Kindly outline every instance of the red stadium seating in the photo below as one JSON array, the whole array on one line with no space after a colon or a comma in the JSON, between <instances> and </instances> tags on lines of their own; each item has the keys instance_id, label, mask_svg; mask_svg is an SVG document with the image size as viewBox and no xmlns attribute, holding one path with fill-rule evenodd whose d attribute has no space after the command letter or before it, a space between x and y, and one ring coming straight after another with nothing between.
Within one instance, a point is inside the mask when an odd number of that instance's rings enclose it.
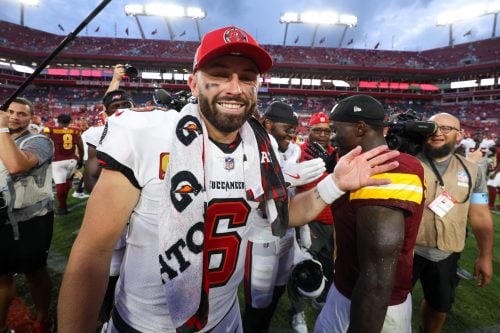
<instances>
[{"instance_id":1,"label":"red stadium seating","mask_svg":"<svg viewBox=\"0 0 500 333\"><path fill-rule=\"evenodd\" d=\"M401 112L411 108L426 117L434 113L443 111L456 114L468 130L480 129L499 134L498 119L500 115L500 89L498 81L500 74L500 38L497 38L418 52L272 45L264 45L274 58L275 65L269 76L286 77L301 77L321 79L326 76L336 75L350 84L350 88L338 88L333 86L307 87L265 83L260 94L259 110L263 111L272 99L284 98L290 102L299 113L301 133L306 133L310 114L320 111L328 112L339 99L351 94L367 93L381 100L389 112ZM41 74L23 94L35 101L37 113L47 122L62 112L69 112L78 117L86 117L92 123L102 109L100 101L112 74L111 66L119 62L131 62L141 70L161 71L166 65L189 70L198 42L170 41L161 40L78 36L58 57L56 62L50 65L52 69L95 68L90 65L102 63L107 69L96 68L99 75L95 77ZM40 62L58 46L64 37L6 22L0 20L0 56L13 60L20 64L31 65L31 62ZM0 99L6 100L28 75L0 66ZM126 82L122 85L132 94L137 104L151 103L152 89L159 83L152 80L139 79L136 83ZM449 82L459 80L488 78L497 78L495 86L464 89L449 89ZM186 88L185 81L169 82L162 81L161 86L172 91ZM80 64L84 67L70 67L70 63Z\"/></svg>"}]
</instances>

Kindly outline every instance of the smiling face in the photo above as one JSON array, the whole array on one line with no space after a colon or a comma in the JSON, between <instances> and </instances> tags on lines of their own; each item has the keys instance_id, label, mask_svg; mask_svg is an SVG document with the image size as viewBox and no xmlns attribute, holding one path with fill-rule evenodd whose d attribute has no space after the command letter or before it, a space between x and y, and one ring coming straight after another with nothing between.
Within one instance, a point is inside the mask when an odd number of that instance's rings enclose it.
<instances>
[{"instance_id":1,"label":"smiling face","mask_svg":"<svg viewBox=\"0 0 500 333\"><path fill-rule=\"evenodd\" d=\"M435 133L428 138L424 146L424 152L429 156L438 160L441 159L445 159L451 154L452 154L457 143L463 138L460 129L460 124L457 118L449 114L444 113L440 113L428 119L437 123L438 129Z\"/></svg>"},{"instance_id":2,"label":"smiling face","mask_svg":"<svg viewBox=\"0 0 500 333\"><path fill-rule=\"evenodd\" d=\"M246 58L237 56L222 56L211 61L189 78L189 83L193 96L198 98L199 108L203 118L208 122L207 127L210 136L216 140L220 136L226 136L233 133L235 134L244 123L256 110L259 72L257 66L250 60Z\"/></svg>"},{"instance_id":3,"label":"smiling face","mask_svg":"<svg viewBox=\"0 0 500 333\"><path fill-rule=\"evenodd\" d=\"M332 129L335 135L335 144L338 148L338 152L339 156L343 156L358 145L360 144L360 138L355 134L357 123L352 123L336 121L332 121L331 124Z\"/></svg>"},{"instance_id":4,"label":"smiling face","mask_svg":"<svg viewBox=\"0 0 500 333\"><path fill-rule=\"evenodd\" d=\"M297 126L285 123L271 121L267 119L265 123L265 126L268 131L276 140L278 144L278 147L281 152L285 152L295 137L297 133Z\"/></svg>"}]
</instances>

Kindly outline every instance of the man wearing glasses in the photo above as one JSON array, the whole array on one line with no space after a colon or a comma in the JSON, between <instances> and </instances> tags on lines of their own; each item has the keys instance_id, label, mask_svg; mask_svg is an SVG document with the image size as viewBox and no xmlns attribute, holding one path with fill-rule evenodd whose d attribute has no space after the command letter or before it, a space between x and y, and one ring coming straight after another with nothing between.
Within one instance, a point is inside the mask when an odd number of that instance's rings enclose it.
<instances>
[{"instance_id":1,"label":"man wearing glasses","mask_svg":"<svg viewBox=\"0 0 500 333\"><path fill-rule=\"evenodd\" d=\"M334 246L333 241L333 215L330 207L328 206L311 222L302 228L310 228L311 240L311 244L308 251L322 264L324 273L328 279L324 290L320 296L312 301L313 308L320 310L325 303L327 294L332 281L333 271L333 252ZM323 154L325 160L326 170L321 177L313 182L297 187L297 193L304 192L314 187L333 170L336 160L336 154L333 147L329 144L332 131L329 125L329 116L323 112L318 112L313 115L308 123L309 131L308 140L301 147L302 152L300 161L308 160L317 157L314 144L318 144L324 149Z\"/></svg>"},{"instance_id":2,"label":"man wearing glasses","mask_svg":"<svg viewBox=\"0 0 500 333\"><path fill-rule=\"evenodd\" d=\"M478 166L455 153L455 146L462 138L459 120L448 113L440 113L429 118L438 125L438 130L426 140L423 151L417 155L424 167L427 189L425 208L416 242L413 271L413 284L420 280L425 295L421 307L420 320L421 332L440 332L454 301L454 295L459 279L456 274L457 264L464 247L466 235L466 225L468 216L477 244L479 255L475 262L473 275L478 280L477 287L482 287L491 282L492 270L493 227L491 214L488 208L488 196L484 174L478 170Z\"/></svg>"}]
</instances>

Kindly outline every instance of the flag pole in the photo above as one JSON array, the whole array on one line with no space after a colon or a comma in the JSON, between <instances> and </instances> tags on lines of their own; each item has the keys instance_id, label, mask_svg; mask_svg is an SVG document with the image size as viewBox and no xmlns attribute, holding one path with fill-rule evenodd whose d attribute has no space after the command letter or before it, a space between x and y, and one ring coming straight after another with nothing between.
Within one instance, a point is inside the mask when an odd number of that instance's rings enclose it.
<instances>
[{"instance_id":1,"label":"flag pole","mask_svg":"<svg viewBox=\"0 0 500 333\"><path fill-rule=\"evenodd\" d=\"M51 62L53 58L57 56L66 46L70 42L75 38L82 29L86 27L95 16L111 2L111 0L103 0L80 24L74 31L69 33L65 38L56 48L35 70L2 105L0 109L1 110L5 111L10 104L20 93L24 91L27 86L33 81L35 77L39 75L42 70Z\"/></svg>"}]
</instances>

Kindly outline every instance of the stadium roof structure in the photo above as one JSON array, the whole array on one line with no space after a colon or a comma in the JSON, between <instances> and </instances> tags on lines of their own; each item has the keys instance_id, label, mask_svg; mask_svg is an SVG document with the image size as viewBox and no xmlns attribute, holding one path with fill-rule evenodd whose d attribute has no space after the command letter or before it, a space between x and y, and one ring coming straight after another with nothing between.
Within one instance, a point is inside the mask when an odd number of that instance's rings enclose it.
<instances>
[{"instance_id":1,"label":"stadium roof structure","mask_svg":"<svg viewBox=\"0 0 500 333\"><path fill-rule=\"evenodd\" d=\"M496 1L489 3L474 3L462 8L459 8L440 14L437 20L437 26L448 26L449 30L449 47L453 46L454 42L453 33L453 24L457 22L469 20L474 18L483 16L488 15L494 15L493 24L491 38L494 38L496 34L497 18L500 11L500 1ZM470 34L469 30L465 35Z\"/></svg>"},{"instance_id":2,"label":"stadium roof structure","mask_svg":"<svg viewBox=\"0 0 500 333\"><path fill-rule=\"evenodd\" d=\"M344 26L344 28L338 47L342 45L347 29L356 26L358 22L358 18L356 16L349 14L339 14L333 11L324 11L320 12L316 11L307 11L302 13L290 12L285 12L280 19L280 23L285 23L285 30L283 42L283 45L286 45L286 42L289 24L297 23L298 24L309 24L314 25L314 30L311 45L312 48L315 44L317 32L320 25L339 25Z\"/></svg>"},{"instance_id":3,"label":"stadium roof structure","mask_svg":"<svg viewBox=\"0 0 500 333\"><path fill-rule=\"evenodd\" d=\"M198 7L185 7L173 4L165 3L150 3L145 5L139 4L127 4L125 7L125 11L126 15L135 17L137 25L138 25L142 38L145 39L145 35L139 20L137 16L159 16L164 18L167 28L169 32L170 40L174 40L175 36L171 24L170 19L175 18L175 19L184 18L191 19L195 22L198 35L198 40L201 41L201 34L199 24L199 20L204 19L207 15L206 11Z\"/></svg>"}]
</instances>

